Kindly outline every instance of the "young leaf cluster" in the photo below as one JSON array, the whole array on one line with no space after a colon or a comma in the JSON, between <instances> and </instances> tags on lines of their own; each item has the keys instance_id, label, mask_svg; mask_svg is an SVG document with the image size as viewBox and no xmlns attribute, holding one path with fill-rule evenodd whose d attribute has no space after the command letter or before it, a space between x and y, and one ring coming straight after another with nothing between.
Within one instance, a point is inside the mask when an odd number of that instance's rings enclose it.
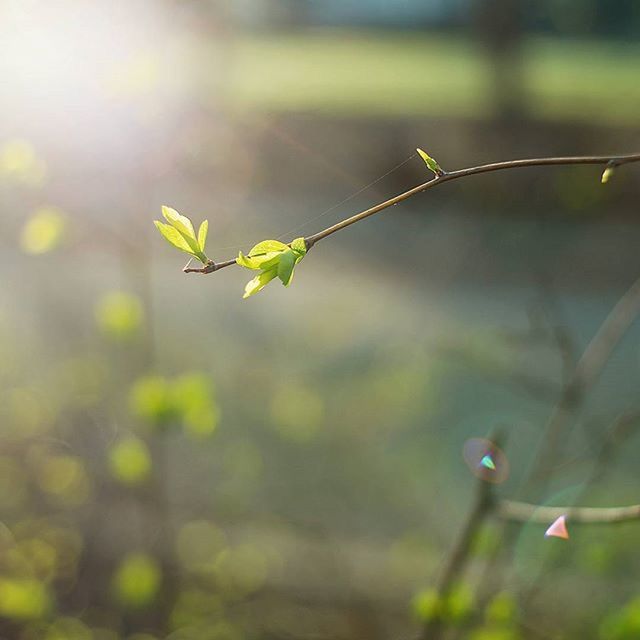
<instances>
[{"instance_id":1,"label":"young leaf cluster","mask_svg":"<svg viewBox=\"0 0 640 640\"><path fill-rule=\"evenodd\" d=\"M277 240L267 240L259 243L252 248L247 256L240 252L236 261L239 265L251 270L260 271L258 275L248 282L245 288L244 299L257 293L267 285L272 279L279 278L284 286L289 286L292 280L295 266L307 253L305 239L301 237L292 241L290 245L285 244Z\"/></svg>"},{"instance_id":2,"label":"young leaf cluster","mask_svg":"<svg viewBox=\"0 0 640 640\"><path fill-rule=\"evenodd\" d=\"M162 213L168 224L157 221L153 222L166 240L175 247L197 259L205 265L210 263L205 253L205 246L208 230L208 220L203 221L196 236L193 225L190 219L180 214L172 208L163 205Z\"/></svg>"}]
</instances>

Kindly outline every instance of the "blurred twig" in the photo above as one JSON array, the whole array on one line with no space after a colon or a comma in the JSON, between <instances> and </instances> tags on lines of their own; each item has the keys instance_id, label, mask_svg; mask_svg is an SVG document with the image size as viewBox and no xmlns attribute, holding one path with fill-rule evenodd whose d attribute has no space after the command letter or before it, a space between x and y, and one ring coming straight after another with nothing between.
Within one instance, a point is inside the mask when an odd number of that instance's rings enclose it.
<instances>
[{"instance_id":1,"label":"blurred twig","mask_svg":"<svg viewBox=\"0 0 640 640\"><path fill-rule=\"evenodd\" d=\"M565 516L569 522L588 524L606 524L623 522L640 519L640 505L633 505L621 507L607 507L601 508L565 506L544 506L509 500L504 500L498 503L497 514L501 519L523 522L529 522L549 524L561 516Z\"/></svg>"},{"instance_id":2,"label":"blurred twig","mask_svg":"<svg viewBox=\"0 0 640 640\"><path fill-rule=\"evenodd\" d=\"M610 466L613 456L620 447L632 434L633 430L640 426L640 410L632 410L624 413L616 418L609 428L600 448L592 473L589 479L586 483L587 488L594 485L604 474Z\"/></svg>"},{"instance_id":3,"label":"blurred twig","mask_svg":"<svg viewBox=\"0 0 640 640\"><path fill-rule=\"evenodd\" d=\"M566 433L573 415L603 370L613 351L640 311L640 279L638 279L620 299L608 315L571 372L565 368L565 381L560 398L547 425L529 480L534 483L542 477L545 481L554 468L559 440ZM476 499L458 543L447 560L444 576L449 576L448 588L455 577L461 573L468 559L469 543L469 531L474 532L495 507L496 515L505 521L550 523L563 514L572 523L609 524L640 519L640 505L609 508L577 507L573 506L549 507L509 500L482 502ZM603 471L613 454L614 447L625 437L640 418L639 412L628 412L614 422L602 447L590 482L594 482ZM564 331L555 333L556 344L563 354L563 362L566 368L573 357L570 335ZM424 640L436 640L442 634L441 622L437 620L425 626ZM513 528L504 538L505 545L510 548L518 530Z\"/></svg>"},{"instance_id":4,"label":"blurred twig","mask_svg":"<svg viewBox=\"0 0 640 640\"><path fill-rule=\"evenodd\" d=\"M581 404L585 395L597 380L615 348L640 312L640 277L632 285L614 306L585 350L563 388L562 394L548 422L528 480L534 483L539 482L548 477L555 465L558 453L558 446L561 439L565 434L572 416Z\"/></svg>"},{"instance_id":5,"label":"blurred twig","mask_svg":"<svg viewBox=\"0 0 640 640\"><path fill-rule=\"evenodd\" d=\"M458 538L446 560L436 588L439 602L445 601L462 573L469 558L473 542L483 523L492 511L494 503L491 488L491 484L479 476L476 486L475 498L470 508L465 522L461 530ZM431 617L424 627L422 634L423 640L437 640L441 635L444 629L442 616L437 615ZM488 438L496 446L502 443L503 435L496 432Z\"/></svg>"}]
</instances>

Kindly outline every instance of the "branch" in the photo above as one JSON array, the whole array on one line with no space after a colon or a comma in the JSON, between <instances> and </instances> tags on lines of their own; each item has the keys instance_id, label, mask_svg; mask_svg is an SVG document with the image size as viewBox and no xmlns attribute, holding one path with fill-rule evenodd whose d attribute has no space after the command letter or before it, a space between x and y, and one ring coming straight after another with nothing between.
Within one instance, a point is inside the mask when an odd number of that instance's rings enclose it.
<instances>
[{"instance_id":1,"label":"branch","mask_svg":"<svg viewBox=\"0 0 640 640\"><path fill-rule=\"evenodd\" d=\"M450 172L443 172L432 179L398 195L350 217L319 232L305 238L308 250L319 241L354 224L408 199L413 196L444 183L473 175L510 169L540 166L575 165L606 165L611 168L630 163L640 162L640 153L620 156L585 156L524 159L491 163ZM206 274L214 272L237 263L235 258L220 262L210 262L202 268L185 268L183 272Z\"/></svg>"},{"instance_id":2,"label":"branch","mask_svg":"<svg viewBox=\"0 0 640 640\"><path fill-rule=\"evenodd\" d=\"M571 522L589 524L604 524L625 522L640 519L640 505L632 505L623 507L603 508L564 506L554 507L541 506L518 501L502 500L497 507L497 516L503 519L520 522L532 522L544 524L548 524L563 515Z\"/></svg>"},{"instance_id":3,"label":"branch","mask_svg":"<svg viewBox=\"0 0 640 640\"><path fill-rule=\"evenodd\" d=\"M492 493L492 485L483 478L479 476L477 480L474 499L467 513L464 524L451 550L445 559L443 568L436 586L437 593L439 599L448 597L452 588L460 578L470 558L473 542L484 522L491 513L495 505ZM428 620L423 628L421 636L422 640L438 640L441 636L444 629L442 617L434 616ZM489 440L496 448L503 443L503 434L497 429L489 436Z\"/></svg>"},{"instance_id":4,"label":"branch","mask_svg":"<svg viewBox=\"0 0 640 640\"><path fill-rule=\"evenodd\" d=\"M640 277L631 286L611 310L585 350L563 390L562 395L547 424L541 446L538 450L529 478L535 482L548 478L556 460L558 444L567 427L572 415L584 399L585 395L595 383L615 348L640 313Z\"/></svg>"}]
</instances>

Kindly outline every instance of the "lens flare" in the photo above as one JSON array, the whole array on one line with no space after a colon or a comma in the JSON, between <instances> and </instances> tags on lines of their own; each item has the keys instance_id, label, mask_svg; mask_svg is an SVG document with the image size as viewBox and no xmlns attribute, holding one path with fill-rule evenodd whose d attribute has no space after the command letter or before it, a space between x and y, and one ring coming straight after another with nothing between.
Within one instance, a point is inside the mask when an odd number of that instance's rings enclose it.
<instances>
[{"instance_id":1,"label":"lens flare","mask_svg":"<svg viewBox=\"0 0 640 640\"><path fill-rule=\"evenodd\" d=\"M555 520L548 528L545 533L545 537L555 537L567 540L569 539L569 534L566 525L566 518L563 514Z\"/></svg>"},{"instance_id":2,"label":"lens flare","mask_svg":"<svg viewBox=\"0 0 640 640\"><path fill-rule=\"evenodd\" d=\"M497 470L496 469L496 466L490 454L488 454L484 456L480 462L480 465L484 467L493 471Z\"/></svg>"},{"instance_id":3,"label":"lens flare","mask_svg":"<svg viewBox=\"0 0 640 640\"><path fill-rule=\"evenodd\" d=\"M468 467L475 476L485 481L492 483L499 484L505 481L509 474L509 464L505 455L499 447L489 440L481 438L473 438L466 441L463 448L463 457Z\"/></svg>"}]
</instances>

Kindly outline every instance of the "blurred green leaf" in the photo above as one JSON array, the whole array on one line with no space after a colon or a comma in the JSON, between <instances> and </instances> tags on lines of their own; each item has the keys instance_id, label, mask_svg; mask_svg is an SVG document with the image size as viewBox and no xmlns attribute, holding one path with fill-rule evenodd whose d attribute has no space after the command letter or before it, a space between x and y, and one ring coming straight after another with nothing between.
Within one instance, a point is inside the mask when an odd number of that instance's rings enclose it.
<instances>
[{"instance_id":1,"label":"blurred green leaf","mask_svg":"<svg viewBox=\"0 0 640 640\"><path fill-rule=\"evenodd\" d=\"M114 291L106 294L98 301L95 312L97 321L102 331L106 334L117 339L127 338L134 334L140 327L143 316L143 309L140 300L132 294L120 291Z\"/></svg>"},{"instance_id":2,"label":"blurred green leaf","mask_svg":"<svg viewBox=\"0 0 640 640\"><path fill-rule=\"evenodd\" d=\"M47 176L47 168L43 159L39 157L34 147L29 141L21 139L9 139L0 148L0 177L35 187L42 186Z\"/></svg>"},{"instance_id":3,"label":"blurred green leaf","mask_svg":"<svg viewBox=\"0 0 640 640\"><path fill-rule=\"evenodd\" d=\"M72 455L54 454L37 449L30 453L30 462L34 465L39 486L43 492L58 502L70 507L77 506L86 502L91 492L91 480L84 462L80 457Z\"/></svg>"},{"instance_id":4,"label":"blurred green leaf","mask_svg":"<svg viewBox=\"0 0 640 640\"><path fill-rule=\"evenodd\" d=\"M130 395L130 404L133 413L157 426L164 426L178 418L178 411L175 406L170 383L166 378L159 376L147 376L137 380L132 387Z\"/></svg>"},{"instance_id":5,"label":"blurred green leaf","mask_svg":"<svg viewBox=\"0 0 640 640\"><path fill-rule=\"evenodd\" d=\"M219 416L219 412L215 401L212 383L209 377L202 374L195 373L185 375L178 378L173 382L172 389L173 401L182 418L184 428L189 435L200 438L211 435L217 427Z\"/></svg>"},{"instance_id":6,"label":"blurred green leaf","mask_svg":"<svg viewBox=\"0 0 640 640\"><path fill-rule=\"evenodd\" d=\"M414 614L418 619L424 622L428 622L432 620L437 619L442 615L442 605L437 589L431 588L420 591L416 594L412 600L411 606Z\"/></svg>"},{"instance_id":7,"label":"blurred green leaf","mask_svg":"<svg viewBox=\"0 0 640 640\"><path fill-rule=\"evenodd\" d=\"M600 637L604 640L637 640L640 636L640 597L636 597L619 610L612 613L604 618L600 627Z\"/></svg>"},{"instance_id":8,"label":"blurred green leaf","mask_svg":"<svg viewBox=\"0 0 640 640\"><path fill-rule=\"evenodd\" d=\"M493 556L500 547L501 540L494 526L486 525L477 532L472 541L471 552L474 555L486 558Z\"/></svg>"},{"instance_id":9,"label":"blurred green leaf","mask_svg":"<svg viewBox=\"0 0 640 640\"><path fill-rule=\"evenodd\" d=\"M14 620L37 619L47 614L52 604L50 595L45 585L37 580L25 578L2 578L0 580L0 615Z\"/></svg>"},{"instance_id":10,"label":"blurred green leaf","mask_svg":"<svg viewBox=\"0 0 640 640\"><path fill-rule=\"evenodd\" d=\"M115 479L124 484L129 485L136 485L142 483L149 477L152 466L151 456L147 447L143 441L132 436L128 436L112 446L109 452L109 467L111 472Z\"/></svg>"},{"instance_id":11,"label":"blurred green leaf","mask_svg":"<svg viewBox=\"0 0 640 640\"><path fill-rule=\"evenodd\" d=\"M219 411L215 400L212 382L208 376L198 373L184 375L172 380L159 376L149 376L141 378L133 385L130 396L131 408L134 414L146 420L156 427L166 427L172 424L181 425L189 435L199 438L211 435L215 431L219 418Z\"/></svg>"},{"instance_id":12,"label":"blurred green leaf","mask_svg":"<svg viewBox=\"0 0 640 640\"><path fill-rule=\"evenodd\" d=\"M462 622L468 618L472 612L474 607L474 602L473 593L470 587L466 583L462 583L452 588L445 601L444 614L444 618L452 623L458 623Z\"/></svg>"},{"instance_id":13,"label":"blurred green leaf","mask_svg":"<svg viewBox=\"0 0 640 640\"><path fill-rule=\"evenodd\" d=\"M21 247L25 253L34 255L43 254L53 250L58 247L62 243L67 224L65 215L58 209L54 207L42 207L34 212L27 222L22 231L20 242Z\"/></svg>"},{"instance_id":14,"label":"blurred green leaf","mask_svg":"<svg viewBox=\"0 0 640 640\"><path fill-rule=\"evenodd\" d=\"M147 554L139 553L131 553L125 557L114 574L112 585L115 597L126 607L139 608L149 605L156 598L162 579L162 573L156 560Z\"/></svg>"},{"instance_id":15,"label":"blurred green leaf","mask_svg":"<svg viewBox=\"0 0 640 640\"><path fill-rule=\"evenodd\" d=\"M485 611L485 618L488 622L496 624L505 624L513 622L516 618L517 610L517 604L513 596L509 593L505 591L497 594L488 604Z\"/></svg>"}]
</instances>

